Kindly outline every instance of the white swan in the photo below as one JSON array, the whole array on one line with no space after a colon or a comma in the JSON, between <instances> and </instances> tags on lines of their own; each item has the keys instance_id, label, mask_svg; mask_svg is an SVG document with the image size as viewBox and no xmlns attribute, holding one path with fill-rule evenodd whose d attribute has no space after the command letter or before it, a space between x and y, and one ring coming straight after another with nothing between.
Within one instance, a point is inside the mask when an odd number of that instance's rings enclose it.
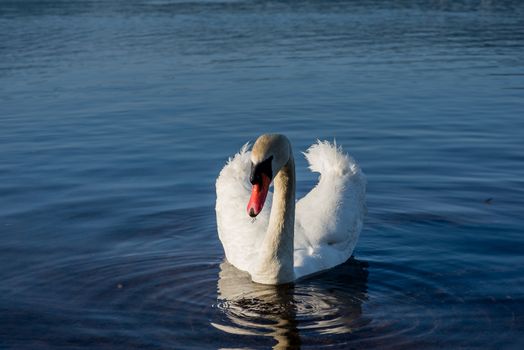
<instances>
[{"instance_id":1,"label":"white swan","mask_svg":"<svg viewBox=\"0 0 524 350\"><path fill-rule=\"evenodd\" d=\"M225 166L220 173L216 183L217 200L216 209L218 233L228 261L237 268L248 272L254 282L266 284L279 284L291 282L301 277L333 267L346 261L351 255L358 239L366 212L365 197L366 179L359 166L337 146L326 141L313 144L304 154L310 165L310 169L321 174L318 184L303 198L295 203L295 165L290 142L284 135L266 134L259 137L249 152L247 143ZM274 181L274 194L269 193L269 184Z\"/></svg>"}]
</instances>

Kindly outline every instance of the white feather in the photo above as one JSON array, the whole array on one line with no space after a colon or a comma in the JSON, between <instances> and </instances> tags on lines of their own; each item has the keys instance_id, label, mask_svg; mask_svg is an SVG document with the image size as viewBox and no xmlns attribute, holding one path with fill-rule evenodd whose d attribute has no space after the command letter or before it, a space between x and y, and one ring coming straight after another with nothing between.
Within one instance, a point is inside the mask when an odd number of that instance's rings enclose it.
<instances>
[{"instance_id":1,"label":"white feather","mask_svg":"<svg viewBox=\"0 0 524 350\"><path fill-rule=\"evenodd\" d=\"M306 196L298 201L296 205L294 239L294 261L295 279L333 267L346 261L351 255L359 237L366 211L365 200L366 181L363 173L354 160L339 147L326 141L319 141L307 150L304 154L312 171L320 173L319 182ZM252 262L256 260L258 249L265 235L268 224L272 201L272 192L268 193L264 208L254 221L247 215L246 207L249 200L251 188L249 178L251 165L249 146L247 143L224 167L217 178L216 187L217 194L216 209L218 233L228 261L239 269L250 272Z\"/></svg>"}]
</instances>

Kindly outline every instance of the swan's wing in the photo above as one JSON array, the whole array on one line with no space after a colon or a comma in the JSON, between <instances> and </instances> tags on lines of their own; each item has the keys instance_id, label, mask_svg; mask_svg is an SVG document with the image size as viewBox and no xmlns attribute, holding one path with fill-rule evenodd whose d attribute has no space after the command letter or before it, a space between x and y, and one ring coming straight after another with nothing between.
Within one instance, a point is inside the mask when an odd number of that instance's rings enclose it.
<instances>
[{"instance_id":1,"label":"swan's wing","mask_svg":"<svg viewBox=\"0 0 524 350\"><path fill-rule=\"evenodd\" d=\"M365 176L356 162L339 147L326 141L319 141L307 150L304 154L310 165L311 171L320 173L319 182L306 196L297 202L295 230L295 273L297 278L318 271L330 268L347 260L351 255L358 239L366 212L365 198L366 184Z\"/></svg>"},{"instance_id":2,"label":"swan's wing","mask_svg":"<svg viewBox=\"0 0 524 350\"><path fill-rule=\"evenodd\" d=\"M251 186L249 179L251 166L249 146L247 143L234 157L230 159L221 171L216 182L216 192L217 196L216 205L217 226L219 237L223 246L227 260L240 270L249 271L249 266L256 256L257 248L264 236L265 231L268 225L270 211L272 200L272 194L268 193L264 208L254 221L247 213L247 206L251 192Z\"/></svg>"}]
</instances>

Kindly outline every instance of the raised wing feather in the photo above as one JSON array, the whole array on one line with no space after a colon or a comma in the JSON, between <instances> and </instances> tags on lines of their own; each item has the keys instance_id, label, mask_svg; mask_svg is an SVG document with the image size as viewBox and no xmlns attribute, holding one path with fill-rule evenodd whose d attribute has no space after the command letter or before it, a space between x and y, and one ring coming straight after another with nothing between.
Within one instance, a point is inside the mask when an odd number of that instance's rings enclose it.
<instances>
[{"instance_id":1,"label":"raised wing feather","mask_svg":"<svg viewBox=\"0 0 524 350\"><path fill-rule=\"evenodd\" d=\"M366 181L365 176L354 160L333 143L318 141L304 153L312 171L320 173L319 183L306 196L297 202L294 240L295 248L294 261L296 278L335 266L345 261L351 256L363 224L363 220L366 212L365 199Z\"/></svg>"},{"instance_id":2,"label":"raised wing feather","mask_svg":"<svg viewBox=\"0 0 524 350\"><path fill-rule=\"evenodd\" d=\"M227 260L239 269L249 271L249 266L256 256L258 247L265 234L268 225L273 193L268 193L264 208L254 221L245 213L251 192L251 186L249 179L251 164L250 157L249 144L245 144L242 148L222 169L216 182L216 191L217 195L216 208L218 235L223 245Z\"/></svg>"}]
</instances>

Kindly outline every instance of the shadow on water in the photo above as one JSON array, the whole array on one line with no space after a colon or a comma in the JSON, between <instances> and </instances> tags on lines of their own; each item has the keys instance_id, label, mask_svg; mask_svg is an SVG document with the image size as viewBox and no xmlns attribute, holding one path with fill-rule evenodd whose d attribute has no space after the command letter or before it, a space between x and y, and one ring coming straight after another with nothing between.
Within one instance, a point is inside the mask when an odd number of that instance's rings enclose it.
<instances>
[{"instance_id":1,"label":"shadow on water","mask_svg":"<svg viewBox=\"0 0 524 350\"><path fill-rule=\"evenodd\" d=\"M323 334L327 335L348 334L357 328L369 323L370 319L365 319L362 314L362 304L367 298L367 263L352 258L344 264L334 269L318 275L313 279L300 280L295 284L277 286L257 284L251 281L249 274L239 270L227 262L221 263L217 288L218 296L217 308L221 310L223 317L218 321L211 322L212 326L224 332L235 335L243 335L259 337L269 337L274 339L274 349L300 349L303 338Z\"/></svg>"}]
</instances>

